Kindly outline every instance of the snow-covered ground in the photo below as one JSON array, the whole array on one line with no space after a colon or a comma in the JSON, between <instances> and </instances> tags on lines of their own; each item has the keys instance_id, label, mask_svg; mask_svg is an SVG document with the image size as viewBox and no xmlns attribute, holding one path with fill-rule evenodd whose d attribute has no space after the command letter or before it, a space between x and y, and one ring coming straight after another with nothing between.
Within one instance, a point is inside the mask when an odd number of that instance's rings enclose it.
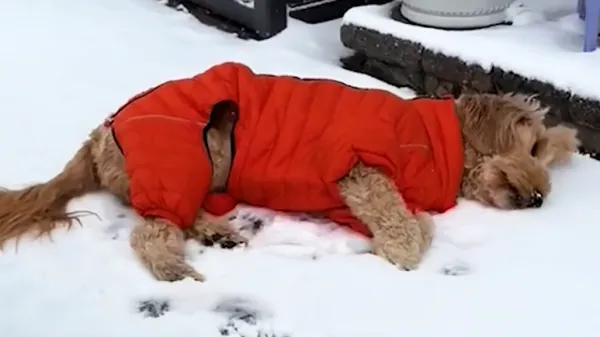
<instances>
[{"instance_id":1,"label":"snow-covered ground","mask_svg":"<svg viewBox=\"0 0 600 337\"><path fill-rule=\"evenodd\" d=\"M577 0L527 0L519 2L525 4L524 8L510 8L507 12L508 19L515 24L507 26L499 26L481 30L457 31L449 31L425 28L395 21L389 17L390 10L395 4L364 6L351 9L344 16L344 22L417 42L432 50L441 52L445 55L455 56L466 62L479 65L488 70L494 65L506 70L511 70L520 75L552 83L558 88L597 100L600 99L600 86L597 81L600 76L600 49L590 53L583 53L584 23L576 13Z\"/></svg>"},{"instance_id":2,"label":"snow-covered ground","mask_svg":"<svg viewBox=\"0 0 600 337\"><path fill-rule=\"evenodd\" d=\"M117 217L123 211L106 195L92 195L73 202L71 208L95 211L100 216L85 218L83 228L55 232L52 240L22 241L17 250L12 243L0 254L0 337L25 337L220 336L219 330L227 325L229 314L213 310L215 305L244 306L259 313L257 327L248 325L247 337L257 336L253 329L274 330L278 336L353 337L496 337L592 337L600 330L600 270L594 266L600 259L600 224L594 210L600 203L600 163L578 155L571 165L553 171L553 191L542 209L516 212L495 211L462 200L458 208L435 217L438 227L434 246L419 271L401 272L373 255L347 253L364 248L364 243L318 225L307 225L290 220L277 222L258 236L249 248L230 251L209 249L201 253L200 246L189 243L189 260L208 277L203 285L189 281L162 283L154 281L135 260L125 237L133 216ZM232 60L245 62L259 72L333 78L357 86L387 88L407 97L411 91L395 89L369 77L340 69L336 59L346 52L338 42L338 21L310 27L292 20L290 29L275 38L264 42L245 42L203 26L190 17L147 0L32 0L0 2L0 149L3 163L0 173L0 186L13 187L50 178L60 170L92 128L134 94L165 80L197 73L217 62ZM146 318L136 310L141 300L166 300L170 302L170 310L160 318ZM446 275L447 268L463 275ZM229 335L237 336L230 325Z\"/></svg>"}]
</instances>

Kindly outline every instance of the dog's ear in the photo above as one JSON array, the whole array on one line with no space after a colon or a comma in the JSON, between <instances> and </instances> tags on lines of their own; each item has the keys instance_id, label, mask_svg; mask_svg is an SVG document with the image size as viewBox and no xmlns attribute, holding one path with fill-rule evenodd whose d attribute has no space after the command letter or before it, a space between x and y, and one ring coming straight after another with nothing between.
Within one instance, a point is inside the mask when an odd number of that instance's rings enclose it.
<instances>
[{"instance_id":1,"label":"dog's ear","mask_svg":"<svg viewBox=\"0 0 600 337\"><path fill-rule=\"evenodd\" d=\"M460 96L456 102L457 112L461 120L464 138L474 148L481 154L488 155L501 153L512 149L523 126L530 127L537 121L541 124L541 119L535 116L541 113L534 100L528 99L524 96L513 94L500 95L486 94L466 94Z\"/></svg>"},{"instance_id":2,"label":"dog's ear","mask_svg":"<svg viewBox=\"0 0 600 337\"><path fill-rule=\"evenodd\" d=\"M527 95L520 93L508 93L502 95L502 98L511 104L522 112L522 114L516 121L517 124L526 125L539 121L542 122L549 110L549 107L543 107L537 95Z\"/></svg>"},{"instance_id":3,"label":"dog's ear","mask_svg":"<svg viewBox=\"0 0 600 337\"><path fill-rule=\"evenodd\" d=\"M481 94L463 94L455 101L456 112L461 122L461 126L464 139L480 154L490 154L494 151L495 133L494 129L498 128L497 122L497 118L494 118L492 112L489 110L493 108L490 103L491 99L491 95Z\"/></svg>"},{"instance_id":4,"label":"dog's ear","mask_svg":"<svg viewBox=\"0 0 600 337\"><path fill-rule=\"evenodd\" d=\"M581 143L577 136L577 130L561 125L560 125L546 129L542 136L537 141L532 150L532 154L542 162L546 167L551 167L567 163L578 149Z\"/></svg>"}]
</instances>

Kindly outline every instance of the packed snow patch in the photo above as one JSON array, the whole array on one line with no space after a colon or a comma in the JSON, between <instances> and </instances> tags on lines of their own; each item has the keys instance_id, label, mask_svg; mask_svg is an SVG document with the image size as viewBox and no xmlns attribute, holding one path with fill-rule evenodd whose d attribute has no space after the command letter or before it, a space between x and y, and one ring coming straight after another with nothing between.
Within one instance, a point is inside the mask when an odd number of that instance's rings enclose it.
<instances>
[{"instance_id":1,"label":"packed snow patch","mask_svg":"<svg viewBox=\"0 0 600 337\"><path fill-rule=\"evenodd\" d=\"M50 239L23 238L18 247L10 242L0 254L0 334L4 337L112 337L133 336L156 337L221 337L224 333L236 337L290 336L299 337L397 336L432 337L504 337L508 336L589 337L599 331L600 273L595 266L600 258L600 226L593 210L600 204L600 163L578 155L570 164L552 171L553 190L541 209L507 213L462 200L454 210L434 217L437 235L419 270L403 273L378 257L363 252L366 246L363 238L339 236L343 231L294 217L279 221L253 236L248 246L230 250L203 247L190 241L187 260L208 278L206 282L158 282L137 262L126 237L136 216L104 194L91 195L72 201L69 210L89 210L99 215L83 218L83 226L57 230ZM340 69L338 58L348 52L339 43L339 20L311 26L291 19L289 28L277 36L262 42L244 41L200 24L190 16L148 0L106 0L100 1L32 0L0 2L0 39L4 44L0 57L0 111L4 112L0 135L3 164L0 170L0 186L11 187L49 179L62 169L91 130L134 94L167 80L193 75L221 61L241 61L260 72L335 79L355 86L387 89L408 98L413 94L407 89L395 88L370 77ZM505 61L526 68L532 62L545 63L529 52ZM474 55L487 43L464 43L462 52ZM565 84L573 80L569 66L561 68ZM573 52L572 64L580 62L580 54ZM556 52L554 56L563 61L566 55ZM254 225L241 221L248 231ZM595 67L585 70L592 78ZM559 76L549 68L548 76ZM283 215L269 214L274 220Z\"/></svg>"}]
</instances>

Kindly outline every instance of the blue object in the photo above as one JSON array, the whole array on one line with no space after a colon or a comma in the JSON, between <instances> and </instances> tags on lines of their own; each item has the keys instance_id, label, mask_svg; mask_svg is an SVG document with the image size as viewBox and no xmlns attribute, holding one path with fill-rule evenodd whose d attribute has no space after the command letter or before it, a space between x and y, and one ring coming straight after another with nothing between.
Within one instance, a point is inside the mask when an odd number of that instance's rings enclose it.
<instances>
[{"instance_id":1,"label":"blue object","mask_svg":"<svg viewBox=\"0 0 600 337\"><path fill-rule=\"evenodd\" d=\"M589 52L594 51L597 47L597 40L599 31L600 9L600 0L578 0L577 8L579 16L584 21L585 25L584 32L584 52Z\"/></svg>"}]
</instances>

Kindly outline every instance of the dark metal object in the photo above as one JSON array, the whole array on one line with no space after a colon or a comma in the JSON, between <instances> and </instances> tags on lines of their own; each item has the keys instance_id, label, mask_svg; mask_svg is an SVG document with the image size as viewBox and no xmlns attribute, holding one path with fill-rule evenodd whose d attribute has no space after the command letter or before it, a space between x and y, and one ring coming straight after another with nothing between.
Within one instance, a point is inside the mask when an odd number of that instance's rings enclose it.
<instances>
[{"instance_id":1,"label":"dark metal object","mask_svg":"<svg viewBox=\"0 0 600 337\"><path fill-rule=\"evenodd\" d=\"M235 34L242 39L265 40L278 34L286 28L288 13L291 17L307 23L314 24L341 18L347 10L353 7L372 4L385 4L393 0L168 0L168 6L175 8L180 5L184 6L193 16L203 23L229 33Z\"/></svg>"},{"instance_id":2,"label":"dark metal object","mask_svg":"<svg viewBox=\"0 0 600 337\"><path fill-rule=\"evenodd\" d=\"M385 4L390 2L393 0L289 0L287 1L289 8L289 16L307 23L316 24L340 18L351 8L354 7L366 5Z\"/></svg>"},{"instance_id":3,"label":"dark metal object","mask_svg":"<svg viewBox=\"0 0 600 337\"><path fill-rule=\"evenodd\" d=\"M241 38L246 39L250 38L258 40L262 40L267 39L279 33L287 27L287 6L285 0L256 0L252 1L236 0L185 0L180 2L200 21L208 25L213 26L221 30L237 34Z\"/></svg>"}]
</instances>

